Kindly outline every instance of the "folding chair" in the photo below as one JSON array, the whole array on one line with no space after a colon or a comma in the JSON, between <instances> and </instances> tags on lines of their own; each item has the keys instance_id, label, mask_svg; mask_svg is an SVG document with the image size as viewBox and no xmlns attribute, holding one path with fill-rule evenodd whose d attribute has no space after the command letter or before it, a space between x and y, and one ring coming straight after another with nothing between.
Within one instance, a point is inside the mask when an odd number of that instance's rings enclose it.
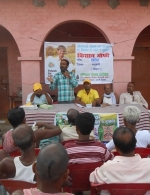
<instances>
[{"instance_id":1,"label":"folding chair","mask_svg":"<svg viewBox=\"0 0 150 195\"><path fill-rule=\"evenodd\" d=\"M90 184L89 177L91 172L95 170L95 168L99 167L104 163L102 162L98 162L94 163L78 164L72 164L68 165L68 168L70 172L70 175L72 179L72 186L68 187L67 187L62 188L65 189L62 191L67 192L72 192L85 191L90 190Z\"/></svg>"},{"instance_id":2,"label":"folding chair","mask_svg":"<svg viewBox=\"0 0 150 195\"><path fill-rule=\"evenodd\" d=\"M110 194L111 195L145 195L146 192L150 190L150 182L149 184L147 183L133 183L119 184L121 183L117 184L115 183L109 184L97 184L91 183L91 195L100 195L101 190L108 190Z\"/></svg>"},{"instance_id":3,"label":"folding chair","mask_svg":"<svg viewBox=\"0 0 150 195\"><path fill-rule=\"evenodd\" d=\"M37 184L31 183L24 181L19 180L5 179L0 179L0 184L4 186L7 192L11 193L10 194L15 191L18 190L28 189L37 187Z\"/></svg>"},{"instance_id":4,"label":"folding chair","mask_svg":"<svg viewBox=\"0 0 150 195\"><path fill-rule=\"evenodd\" d=\"M67 140L60 143L64 146L67 142L68 143L78 140L77 139L73 139L71 140Z\"/></svg>"}]
</instances>

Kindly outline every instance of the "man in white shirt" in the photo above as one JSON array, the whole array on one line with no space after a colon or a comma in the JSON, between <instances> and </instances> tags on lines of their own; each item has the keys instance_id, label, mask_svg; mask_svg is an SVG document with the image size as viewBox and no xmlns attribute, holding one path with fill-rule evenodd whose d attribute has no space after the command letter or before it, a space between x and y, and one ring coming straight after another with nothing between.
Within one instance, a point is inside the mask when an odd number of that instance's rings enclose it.
<instances>
[{"instance_id":1,"label":"man in white shirt","mask_svg":"<svg viewBox=\"0 0 150 195\"><path fill-rule=\"evenodd\" d=\"M60 135L60 141L63 142L63 141L72 140L79 139L79 135L77 133L75 123L75 118L79 115L79 111L78 110L71 108L73 109L69 109L67 113L67 116L69 125L64 125L66 126L62 127L62 133ZM95 138L94 135L93 130L90 135L90 139L94 139Z\"/></svg>"},{"instance_id":2,"label":"man in white shirt","mask_svg":"<svg viewBox=\"0 0 150 195\"><path fill-rule=\"evenodd\" d=\"M135 82L129 82L127 86L127 91L126 93L122 93L120 96L120 104L128 104L126 103L133 104L138 104L142 105L146 108L148 108L148 104L144 98L143 98L142 94L138 91L134 91L135 84L133 83Z\"/></svg>"},{"instance_id":3,"label":"man in white shirt","mask_svg":"<svg viewBox=\"0 0 150 195\"><path fill-rule=\"evenodd\" d=\"M136 147L140 147L145 148L149 146L150 144L150 134L147 130L143 130L139 131L136 129L136 123L139 122L140 118L141 111L135 106L127 106L124 110L123 116L124 120L124 122L125 126L132 130L134 134L137 141L136 143ZM115 145L114 144L113 139L108 143L107 142L106 146L108 149L110 151L114 149L115 149Z\"/></svg>"},{"instance_id":4,"label":"man in white shirt","mask_svg":"<svg viewBox=\"0 0 150 195\"><path fill-rule=\"evenodd\" d=\"M27 98L26 103L29 103L35 105L49 104L52 105L53 101L50 95L43 90L42 89L42 85L39 83L34 83L33 88L33 92L29 94L28 94Z\"/></svg>"},{"instance_id":5,"label":"man in white shirt","mask_svg":"<svg viewBox=\"0 0 150 195\"><path fill-rule=\"evenodd\" d=\"M134 154L134 150L136 145L136 141L135 136L132 130L131 130L126 127L120 127L115 130L115 131L113 135L113 139L115 144L116 149L120 154L122 156L116 156L112 161L108 161L102 165L102 166L95 169L90 175L90 182L99 183L97 184L110 183L150 183L150 165L149 167L150 162L150 158L144 158L142 159L139 154Z\"/></svg>"}]
</instances>

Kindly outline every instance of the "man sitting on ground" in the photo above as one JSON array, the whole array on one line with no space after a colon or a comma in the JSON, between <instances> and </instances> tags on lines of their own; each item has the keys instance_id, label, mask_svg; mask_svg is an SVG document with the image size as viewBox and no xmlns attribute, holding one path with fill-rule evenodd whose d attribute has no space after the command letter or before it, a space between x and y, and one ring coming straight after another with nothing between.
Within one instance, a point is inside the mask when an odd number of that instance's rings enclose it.
<instances>
[{"instance_id":1,"label":"man sitting on ground","mask_svg":"<svg viewBox=\"0 0 150 195\"><path fill-rule=\"evenodd\" d=\"M42 85L39 83L34 83L33 88L33 92L28 95L27 98L26 102L28 105L28 102L31 106L31 104L33 105L37 105L48 104L52 105L53 101L51 97L48 93L43 90L42 89Z\"/></svg>"},{"instance_id":2,"label":"man sitting on ground","mask_svg":"<svg viewBox=\"0 0 150 195\"><path fill-rule=\"evenodd\" d=\"M101 106L100 105L100 100L99 95L97 91L91 88L91 83L90 79L86 79L83 81L83 85L84 89L80 90L77 94L75 101L77 103L81 105L86 106L87 104L91 104L92 108L93 107L97 105Z\"/></svg>"},{"instance_id":3,"label":"man sitting on ground","mask_svg":"<svg viewBox=\"0 0 150 195\"><path fill-rule=\"evenodd\" d=\"M12 138L12 134L15 128L19 126L17 125L24 124L26 122L24 109L22 108L12 108L8 113L8 120L13 127L14 128L8 131L4 134L2 142L3 144L3 149L7 152L9 153L15 151L19 149L15 146L14 147L14 142ZM43 123L38 123L35 125L39 127L39 128L43 127L46 129L39 129L35 131L34 132L35 137L36 139L36 143L39 144L40 140L47 139L47 138L51 138L60 134L61 133L61 129L60 128L55 126L51 124Z\"/></svg>"},{"instance_id":4,"label":"man sitting on ground","mask_svg":"<svg viewBox=\"0 0 150 195\"><path fill-rule=\"evenodd\" d=\"M40 194L51 195L53 194L62 195L64 194L60 192L60 190L64 182L66 182L68 175L69 172L67 168L68 162L68 155L66 151L62 145L60 144L52 144L48 146L47 146L43 149L40 152L37 158L37 163L34 164L33 169L36 175L37 184L37 188L25 189L24 188L23 192L19 190L13 193L12 195L29 195ZM67 195L72 194L64 192Z\"/></svg>"},{"instance_id":5,"label":"man sitting on ground","mask_svg":"<svg viewBox=\"0 0 150 195\"><path fill-rule=\"evenodd\" d=\"M142 105L146 108L148 108L148 104L144 98L143 98L142 94L138 91L134 91L135 84L133 83L135 82L129 82L127 86L127 91L126 93L122 93L120 96L120 104L128 104L126 103L131 104L138 104Z\"/></svg>"},{"instance_id":6,"label":"man sitting on ground","mask_svg":"<svg viewBox=\"0 0 150 195\"><path fill-rule=\"evenodd\" d=\"M12 178L15 180L20 180L27 181L33 183L35 182L34 174L32 170L32 164L36 161L35 146L35 138L33 130L29 126L25 125L20 125L13 131L12 136L16 147L18 147L21 152L21 156L15 157L14 159L10 157L4 158L0 163L0 178Z\"/></svg>"},{"instance_id":7,"label":"man sitting on ground","mask_svg":"<svg viewBox=\"0 0 150 195\"><path fill-rule=\"evenodd\" d=\"M136 143L136 147L140 147L145 148L149 146L150 144L150 134L147 130L143 130L139 131L136 129L136 123L138 123L140 119L140 117L141 111L135 106L127 106L124 110L123 116L124 120L124 125L128 128L132 130L134 134L137 141ZM115 145L114 144L113 139L108 143L107 142L106 146L108 149L110 151L114 149L115 149Z\"/></svg>"},{"instance_id":8,"label":"man sitting on ground","mask_svg":"<svg viewBox=\"0 0 150 195\"><path fill-rule=\"evenodd\" d=\"M92 131L94 127L95 119L92 113L84 113L80 114L76 117L75 122L77 134L79 135L79 140L73 141L65 144L64 146L66 149L68 153L69 157L69 163L87 163L100 162L98 161L104 162L113 158L113 154L110 153L107 149L104 144L99 141L89 139L91 131Z\"/></svg>"},{"instance_id":9,"label":"man sitting on ground","mask_svg":"<svg viewBox=\"0 0 150 195\"><path fill-rule=\"evenodd\" d=\"M60 135L60 140L61 142L74 139L74 140L79 138L79 136L76 131L75 120L75 118L79 115L79 111L75 109L72 108L68 110L67 115L69 125L64 126L62 129L62 133ZM94 135L93 130L90 135L90 139L94 139Z\"/></svg>"},{"instance_id":10,"label":"man sitting on ground","mask_svg":"<svg viewBox=\"0 0 150 195\"><path fill-rule=\"evenodd\" d=\"M111 161L109 161L105 163L100 167L96 168L90 175L90 182L99 183L97 184L109 183L107 184L114 183L150 183L150 178L149 180L150 174L150 165L149 167L150 162L150 158L141 158L139 154L134 154L134 150L136 145L136 139L134 134L132 130L131 130L126 127L119 127L114 131L113 138L115 145L117 151L119 152L121 156L117 156Z\"/></svg>"},{"instance_id":11,"label":"man sitting on ground","mask_svg":"<svg viewBox=\"0 0 150 195\"><path fill-rule=\"evenodd\" d=\"M104 87L104 94L101 95L101 104L105 104L109 106L113 104L115 105L119 103L119 99L117 94L114 92L112 92L112 84L105 84Z\"/></svg>"}]
</instances>

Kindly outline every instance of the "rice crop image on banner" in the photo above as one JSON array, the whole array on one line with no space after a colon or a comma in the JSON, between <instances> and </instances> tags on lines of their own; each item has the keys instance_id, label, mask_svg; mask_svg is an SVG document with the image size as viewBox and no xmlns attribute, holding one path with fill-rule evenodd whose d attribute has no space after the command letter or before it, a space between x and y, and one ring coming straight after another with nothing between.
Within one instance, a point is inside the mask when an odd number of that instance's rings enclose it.
<instances>
[{"instance_id":1,"label":"rice crop image on banner","mask_svg":"<svg viewBox=\"0 0 150 195\"><path fill-rule=\"evenodd\" d=\"M76 65L75 56L76 44L72 43L62 42L64 43L58 42L45 42L44 45L44 50L45 68L45 83L48 84L49 84L49 80L48 82L47 77L52 77L58 72L60 72L60 61L63 59L65 59L69 61L69 64L68 71L72 72L71 71L75 73L75 63Z\"/></svg>"},{"instance_id":2,"label":"rice crop image on banner","mask_svg":"<svg viewBox=\"0 0 150 195\"><path fill-rule=\"evenodd\" d=\"M113 74L114 76L113 69L113 61L112 46L111 44L99 43L76 43L76 74L79 79L79 84L82 84L84 79L89 78L92 82L92 84L108 83L112 83L113 79Z\"/></svg>"},{"instance_id":3,"label":"rice crop image on banner","mask_svg":"<svg viewBox=\"0 0 150 195\"><path fill-rule=\"evenodd\" d=\"M112 138L113 133L115 129L119 126L118 114L114 113L110 113L108 114L100 114L100 123L98 131L99 135L99 139L102 141L106 142L111 140Z\"/></svg>"}]
</instances>

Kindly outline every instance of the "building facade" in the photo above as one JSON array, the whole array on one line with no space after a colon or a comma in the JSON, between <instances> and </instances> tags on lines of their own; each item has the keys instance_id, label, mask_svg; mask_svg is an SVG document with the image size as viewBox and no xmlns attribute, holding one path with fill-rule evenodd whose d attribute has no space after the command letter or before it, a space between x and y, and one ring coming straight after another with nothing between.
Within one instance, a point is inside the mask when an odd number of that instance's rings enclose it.
<instances>
[{"instance_id":1,"label":"building facade","mask_svg":"<svg viewBox=\"0 0 150 195\"><path fill-rule=\"evenodd\" d=\"M35 0L0 0L0 65L1 69L0 74L0 86L1 90L0 95L0 117L6 114L9 108L9 96L18 94L19 89L22 88L23 98L23 103L25 103L27 94L32 91L33 82L41 82L46 91L53 95L57 91L50 92L48 85L44 85L44 44L43 46L44 41L53 42L91 42L112 43L113 45L114 63L114 71L113 90L119 94L126 91L126 86L129 81L135 81L136 90L141 91L146 100L150 103L149 91L150 85L149 76L150 78L150 68L149 64L150 48L150 4L146 3L144 7L141 0L93 0L89 1L89 0ZM92 87L96 89L101 93L103 92L103 85L93 85ZM112 9L114 1L119 2L118 6ZM76 92L83 86L80 86L74 90ZM62 6L64 2L67 5ZM111 5L107 5L109 1ZM90 3L87 7L88 1Z\"/></svg>"}]
</instances>

